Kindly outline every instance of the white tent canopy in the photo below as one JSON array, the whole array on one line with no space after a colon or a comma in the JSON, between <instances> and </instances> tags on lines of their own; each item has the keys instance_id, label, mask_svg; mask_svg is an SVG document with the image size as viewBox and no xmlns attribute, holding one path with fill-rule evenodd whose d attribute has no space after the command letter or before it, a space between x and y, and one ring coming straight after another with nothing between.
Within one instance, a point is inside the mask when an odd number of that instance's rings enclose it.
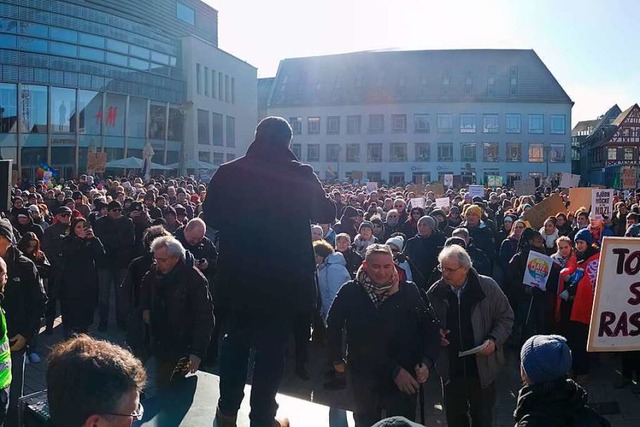
<instances>
[{"instance_id":1,"label":"white tent canopy","mask_svg":"<svg viewBox=\"0 0 640 427\"><path fill-rule=\"evenodd\" d=\"M197 159L190 159L185 162L184 168L189 169L198 169L213 170L218 168L218 166L207 162L201 161ZM167 166L173 169L177 169L180 167L179 163L175 163Z\"/></svg>"},{"instance_id":2,"label":"white tent canopy","mask_svg":"<svg viewBox=\"0 0 640 427\"><path fill-rule=\"evenodd\" d=\"M125 169L141 169L144 163L143 159L138 158L134 157L129 157L124 159L114 160L107 162L105 166L106 168ZM151 162L151 169L160 170L171 170L171 167L158 164Z\"/></svg>"}]
</instances>

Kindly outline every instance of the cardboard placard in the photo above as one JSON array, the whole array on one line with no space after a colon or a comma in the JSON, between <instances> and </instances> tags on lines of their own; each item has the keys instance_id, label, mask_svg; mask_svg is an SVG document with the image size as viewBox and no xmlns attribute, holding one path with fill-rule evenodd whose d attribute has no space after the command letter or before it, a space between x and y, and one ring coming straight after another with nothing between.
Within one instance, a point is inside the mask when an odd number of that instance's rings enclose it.
<instances>
[{"instance_id":1,"label":"cardboard placard","mask_svg":"<svg viewBox=\"0 0 640 427\"><path fill-rule=\"evenodd\" d=\"M410 201L410 207L413 208L419 207L424 209L426 205L426 202L424 198L420 197L416 198L411 198Z\"/></svg>"},{"instance_id":2,"label":"cardboard placard","mask_svg":"<svg viewBox=\"0 0 640 427\"><path fill-rule=\"evenodd\" d=\"M454 187L453 186L454 175L452 174L444 174L444 186L450 188Z\"/></svg>"},{"instance_id":3,"label":"cardboard placard","mask_svg":"<svg viewBox=\"0 0 640 427\"><path fill-rule=\"evenodd\" d=\"M425 194L425 190L426 186L423 184L411 184L407 186L406 191L409 192L413 192L416 196L420 196Z\"/></svg>"},{"instance_id":4,"label":"cardboard placard","mask_svg":"<svg viewBox=\"0 0 640 427\"><path fill-rule=\"evenodd\" d=\"M614 190L610 189L592 189L591 214L591 218L601 220L605 216L612 219L613 207L613 194Z\"/></svg>"},{"instance_id":5,"label":"cardboard placard","mask_svg":"<svg viewBox=\"0 0 640 427\"><path fill-rule=\"evenodd\" d=\"M636 189L637 185L637 172L636 168L632 167L623 167L621 173L622 177L621 182L623 189Z\"/></svg>"},{"instance_id":6,"label":"cardboard placard","mask_svg":"<svg viewBox=\"0 0 640 427\"><path fill-rule=\"evenodd\" d=\"M445 197L441 198L436 198L435 201L436 207L441 209L444 208L448 208L450 205L450 200L448 197Z\"/></svg>"},{"instance_id":7,"label":"cardboard placard","mask_svg":"<svg viewBox=\"0 0 640 427\"><path fill-rule=\"evenodd\" d=\"M518 196L522 196L533 195L535 194L535 180L531 178L527 179L514 181L513 185L515 191Z\"/></svg>"},{"instance_id":8,"label":"cardboard placard","mask_svg":"<svg viewBox=\"0 0 640 427\"><path fill-rule=\"evenodd\" d=\"M106 168L107 154L106 152L98 152L88 151L87 165L86 169L88 174L100 173L104 173Z\"/></svg>"},{"instance_id":9,"label":"cardboard placard","mask_svg":"<svg viewBox=\"0 0 640 427\"><path fill-rule=\"evenodd\" d=\"M379 190L378 189L378 183L376 182L368 182L366 185L366 189L368 193Z\"/></svg>"},{"instance_id":10,"label":"cardboard placard","mask_svg":"<svg viewBox=\"0 0 640 427\"><path fill-rule=\"evenodd\" d=\"M546 198L541 202L535 205L530 209L524 213L523 218L530 223L533 228L537 230L543 226L545 220L550 216L555 216L556 214L561 212L566 213L566 209L564 205L562 197L556 193Z\"/></svg>"},{"instance_id":11,"label":"cardboard placard","mask_svg":"<svg viewBox=\"0 0 640 427\"><path fill-rule=\"evenodd\" d=\"M570 204L569 209L574 212L579 208L583 207L589 211L591 206L592 196L593 189L586 187L581 187L577 188L569 188L569 198Z\"/></svg>"},{"instance_id":12,"label":"cardboard placard","mask_svg":"<svg viewBox=\"0 0 640 427\"><path fill-rule=\"evenodd\" d=\"M483 200L485 197L485 191L484 186L480 185L469 185L469 188L468 193L472 199L477 196L481 197Z\"/></svg>"},{"instance_id":13,"label":"cardboard placard","mask_svg":"<svg viewBox=\"0 0 640 427\"><path fill-rule=\"evenodd\" d=\"M579 184L581 176L568 173L562 173L562 176L559 187L562 188L574 188L579 186Z\"/></svg>"},{"instance_id":14,"label":"cardboard placard","mask_svg":"<svg viewBox=\"0 0 640 427\"><path fill-rule=\"evenodd\" d=\"M424 190L425 195L426 194L431 191L433 192L436 197L442 195L446 192L445 191L443 184L439 183L435 183L433 184L427 185Z\"/></svg>"},{"instance_id":15,"label":"cardboard placard","mask_svg":"<svg viewBox=\"0 0 640 427\"><path fill-rule=\"evenodd\" d=\"M640 316L640 284L637 277L637 273L640 260L640 252L637 238L611 237L604 237L600 253L600 259L595 286L595 292L587 345L587 352L635 351L640 350L640 340L638 336L640 329L638 320Z\"/></svg>"},{"instance_id":16,"label":"cardboard placard","mask_svg":"<svg viewBox=\"0 0 640 427\"><path fill-rule=\"evenodd\" d=\"M536 252L532 250L529 253L523 277L523 284L527 286L538 288L544 291L546 288L547 282L551 273L553 262L552 258L544 254Z\"/></svg>"}]
</instances>

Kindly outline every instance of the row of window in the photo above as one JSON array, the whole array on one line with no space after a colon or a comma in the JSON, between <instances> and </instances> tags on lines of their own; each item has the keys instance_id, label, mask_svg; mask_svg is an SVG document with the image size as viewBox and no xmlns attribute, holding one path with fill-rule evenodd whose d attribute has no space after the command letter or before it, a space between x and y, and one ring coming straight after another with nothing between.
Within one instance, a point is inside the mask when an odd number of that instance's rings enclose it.
<instances>
[{"instance_id":1,"label":"row of window","mask_svg":"<svg viewBox=\"0 0 640 427\"><path fill-rule=\"evenodd\" d=\"M601 147L603 148L595 149L590 151L591 161L594 162L601 162L605 160L610 161L633 161L640 160L638 156L639 150L633 147Z\"/></svg>"},{"instance_id":2,"label":"row of window","mask_svg":"<svg viewBox=\"0 0 640 427\"><path fill-rule=\"evenodd\" d=\"M501 124L505 133L518 134L522 133L522 114L516 113L505 113L503 124L499 114L481 114L464 113L459 115L459 133L476 133L495 134L500 133ZM438 133L453 133L455 128L455 114L439 113L435 115L435 123ZM527 130L529 134L545 134L545 114L529 114L524 116L527 120ZM434 115L426 114L413 114L413 133L430 133L432 120ZM564 135L566 131L566 116L562 114L550 114L549 119L548 130L550 134ZM379 134L385 132L385 114L368 114L367 132L371 134ZM410 127L407 114L391 114L390 123L392 133L406 133ZM346 134L360 134L362 130L362 115L347 115L346 120ZM338 116L327 116L326 121L326 135L336 135L341 133L341 124L342 118ZM307 134L321 134L321 117L307 117ZM295 134L303 134L303 117L290 117L289 121Z\"/></svg>"},{"instance_id":3,"label":"row of window","mask_svg":"<svg viewBox=\"0 0 640 427\"><path fill-rule=\"evenodd\" d=\"M225 158L225 153L215 152L211 153L206 151L199 151L198 156L200 161L206 162L208 163L212 163L216 165L220 165L224 163L235 159L235 153L226 153L226 161ZM211 154L213 155L213 162L211 159Z\"/></svg>"},{"instance_id":4,"label":"row of window","mask_svg":"<svg viewBox=\"0 0 640 427\"><path fill-rule=\"evenodd\" d=\"M383 156L384 147L383 143L366 143L366 162L406 162L410 161L419 162L428 162L434 160L441 162L459 161L464 162L477 162L481 158L483 162L523 162L523 144L518 142L507 143L504 159L500 155L500 143L487 142L482 144L470 143L459 144L459 157L454 156L454 143L417 143L413 144L414 154L411 160L408 155L409 143L389 143L388 159ZM547 161L553 163L565 163L565 144L557 144L529 143L527 147L527 161L531 163L541 163ZM345 144L345 156L341 157L342 146L338 144L326 144L326 151L324 161L331 162L345 161L349 163L362 163L361 144L355 143ZM292 149L298 158L310 162L321 162L321 144L306 144L306 156L302 158L302 144L292 144ZM435 145L437 153L433 160L431 153L431 145ZM481 147L481 157L477 156L477 146Z\"/></svg>"},{"instance_id":5,"label":"row of window","mask_svg":"<svg viewBox=\"0 0 640 427\"><path fill-rule=\"evenodd\" d=\"M405 179L409 178L411 182L420 183L427 183L432 181L432 175L430 171L422 172L414 172L409 175L404 172L396 171L398 172L389 172L387 182L392 185L406 183ZM369 182L383 182L383 173L380 171L369 171L363 174ZM508 172L502 177L507 179L504 182L508 185L512 185L513 182L522 179L522 172ZM499 170L484 170L481 175L483 178L482 183L489 183L489 176L501 176ZM446 174L454 174L453 171L439 171L436 178L435 173L433 178L442 183ZM544 174L537 172L529 172L527 178L542 178ZM351 181L355 175L353 171L346 171L345 176L348 181ZM551 179L558 180L562 177L560 173L551 173ZM334 177L328 171L327 178Z\"/></svg>"},{"instance_id":6,"label":"row of window","mask_svg":"<svg viewBox=\"0 0 640 427\"><path fill-rule=\"evenodd\" d=\"M206 111L207 110L197 109L197 135L198 143L202 145L206 145L223 146L223 140L226 140L226 147L235 147L235 118L230 116L226 116L223 121L223 115L218 113ZM226 124L226 132L223 132L223 122Z\"/></svg>"},{"instance_id":7,"label":"row of window","mask_svg":"<svg viewBox=\"0 0 640 427\"><path fill-rule=\"evenodd\" d=\"M197 63L196 66L196 88L197 94L206 96L223 101L228 103L235 104L235 78L228 75Z\"/></svg>"}]
</instances>

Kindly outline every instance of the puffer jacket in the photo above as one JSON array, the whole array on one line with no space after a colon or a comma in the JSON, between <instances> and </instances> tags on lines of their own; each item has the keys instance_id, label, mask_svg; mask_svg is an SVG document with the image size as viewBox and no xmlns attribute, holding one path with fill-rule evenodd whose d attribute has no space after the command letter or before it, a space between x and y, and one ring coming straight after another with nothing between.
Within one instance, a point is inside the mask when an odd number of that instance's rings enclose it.
<instances>
[{"instance_id":1,"label":"puffer jacket","mask_svg":"<svg viewBox=\"0 0 640 427\"><path fill-rule=\"evenodd\" d=\"M346 262L344 256L339 252L334 252L325 258L325 260L318 267L317 272L318 284L321 301L320 311L325 323L327 318L331 305L338 291L343 284L351 280L351 277L346 267Z\"/></svg>"},{"instance_id":2,"label":"puffer jacket","mask_svg":"<svg viewBox=\"0 0 640 427\"><path fill-rule=\"evenodd\" d=\"M486 339L493 339L496 345L496 351L488 356L477 354L475 358L479 378L482 388L486 387L494 381L504 361L503 345L511 333L514 321L514 314L506 297L495 281L489 277L479 275L472 267L468 274L468 284L469 290L465 288L464 292L469 292L473 287L475 302L471 309L471 318L474 346L481 345ZM442 329L447 330L447 315L449 307L448 298L448 293L452 292L449 286L441 279L432 285L427 293L428 300L432 310L439 322ZM448 347L442 347L436 366L438 373L446 382L449 378L449 363L450 357Z\"/></svg>"}]
</instances>

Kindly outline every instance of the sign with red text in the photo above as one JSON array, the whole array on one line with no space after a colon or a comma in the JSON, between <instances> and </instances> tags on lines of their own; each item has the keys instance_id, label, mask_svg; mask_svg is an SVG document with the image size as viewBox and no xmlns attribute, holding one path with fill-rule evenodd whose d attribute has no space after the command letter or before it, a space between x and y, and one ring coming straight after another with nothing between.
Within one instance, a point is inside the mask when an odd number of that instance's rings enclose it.
<instances>
[{"instance_id":1,"label":"sign with red text","mask_svg":"<svg viewBox=\"0 0 640 427\"><path fill-rule=\"evenodd\" d=\"M613 194L614 190L610 189L593 189L592 192L591 213L591 217L594 219L602 220L604 216L611 218L613 213Z\"/></svg>"},{"instance_id":2,"label":"sign with red text","mask_svg":"<svg viewBox=\"0 0 640 427\"><path fill-rule=\"evenodd\" d=\"M595 292L587 346L587 350L591 352L636 351L640 350L640 274L640 241L636 238L610 237L604 237L601 250L600 260L595 287Z\"/></svg>"}]
</instances>

